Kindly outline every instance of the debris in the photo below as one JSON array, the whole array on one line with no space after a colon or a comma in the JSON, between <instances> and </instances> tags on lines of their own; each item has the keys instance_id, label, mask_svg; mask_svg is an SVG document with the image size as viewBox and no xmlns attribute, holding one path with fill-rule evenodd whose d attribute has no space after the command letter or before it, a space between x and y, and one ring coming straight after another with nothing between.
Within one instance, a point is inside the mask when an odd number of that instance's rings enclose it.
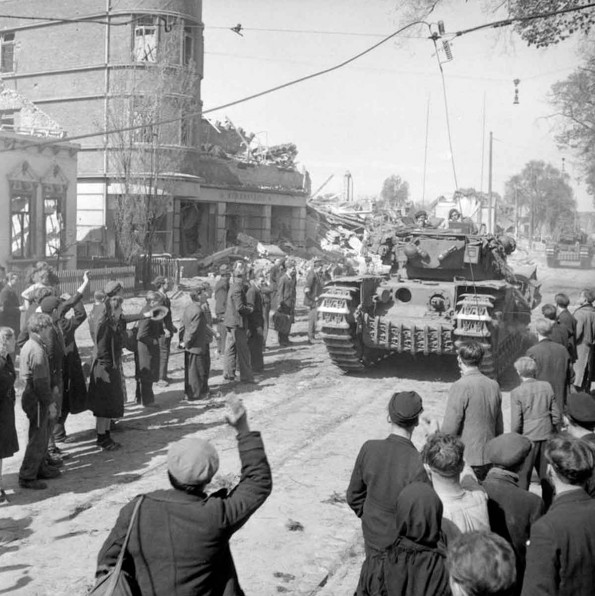
<instances>
[{"instance_id":1,"label":"debris","mask_svg":"<svg viewBox=\"0 0 595 596\"><path fill-rule=\"evenodd\" d=\"M298 531L302 532L304 531L304 527L300 522L293 520L289 519L286 525L286 528L290 531L294 532Z\"/></svg>"},{"instance_id":2,"label":"debris","mask_svg":"<svg viewBox=\"0 0 595 596\"><path fill-rule=\"evenodd\" d=\"M347 503L345 494L336 492L335 490L330 497L322 501L323 503L336 504L343 504Z\"/></svg>"},{"instance_id":3,"label":"debris","mask_svg":"<svg viewBox=\"0 0 595 596\"><path fill-rule=\"evenodd\" d=\"M272 574L276 578L282 579L283 581L288 582L295 580L295 576L292 574L277 571Z\"/></svg>"}]
</instances>

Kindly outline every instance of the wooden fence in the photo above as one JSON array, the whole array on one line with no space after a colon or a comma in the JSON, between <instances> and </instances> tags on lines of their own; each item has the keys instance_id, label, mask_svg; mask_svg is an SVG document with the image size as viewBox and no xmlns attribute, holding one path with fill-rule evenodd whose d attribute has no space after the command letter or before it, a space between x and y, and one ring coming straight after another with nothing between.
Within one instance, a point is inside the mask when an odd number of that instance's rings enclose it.
<instances>
[{"instance_id":1,"label":"wooden fence","mask_svg":"<svg viewBox=\"0 0 595 596\"><path fill-rule=\"evenodd\" d=\"M135 266L127 266L125 267L115 267L100 269L92 269L89 273L90 282L85 299L91 298L96 290L102 290L107 282L113 280L117 280L121 282L123 286L125 295L130 295L134 294L136 285ZM83 282L83 275L85 270L65 270L56 272L60 280L59 287L60 293L66 293L73 295ZM15 289L18 295L29 285L28 279L20 278L15 285Z\"/></svg>"}]
</instances>

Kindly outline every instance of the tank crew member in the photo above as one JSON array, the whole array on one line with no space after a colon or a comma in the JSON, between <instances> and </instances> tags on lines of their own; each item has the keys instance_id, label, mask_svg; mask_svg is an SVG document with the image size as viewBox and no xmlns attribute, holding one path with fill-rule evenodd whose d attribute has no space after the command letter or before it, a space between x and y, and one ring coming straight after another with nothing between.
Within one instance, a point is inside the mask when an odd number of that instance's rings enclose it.
<instances>
[{"instance_id":1,"label":"tank crew member","mask_svg":"<svg viewBox=\"0 0 595 596\"><path fill-rule=\"evenodd\" d=\"M431 226L428 220L428 213L424 210L420 210L416 212L414 217L417 228L426 228Z\"/></svg>"}]
</instances>

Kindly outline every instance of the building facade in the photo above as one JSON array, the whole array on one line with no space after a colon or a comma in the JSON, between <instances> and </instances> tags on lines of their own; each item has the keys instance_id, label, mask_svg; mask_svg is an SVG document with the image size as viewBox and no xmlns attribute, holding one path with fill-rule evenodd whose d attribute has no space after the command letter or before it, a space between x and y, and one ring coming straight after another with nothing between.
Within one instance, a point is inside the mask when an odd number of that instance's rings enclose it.
<instances>
[{"instance_id":1,"label":"building facade","mask_svg":"<svg viewBox=\"0 0 595 596\"><path fill-rule=\"evenodd\" d=\"M0 131L0 222L0 264L10 270L25 270L38 260L45 260L62 269L76 268L76 190L78 145L54 139L28 136Z\"/></svg>"},{"instance_id":2,"label":"building facade","mask_svg":"<svg viewBox=\"0 0 595 596\"><path fill-rule=\"evenodd\" d=\"M51 0L0 0L0 14L22 16L17 18L0 17L0 76L4 87L24 96L61 126L68 136L81 144L78 167L77 204L77 235L79 256L114 256L123 252L122 238L146 237L142 224L124 211L124 206L152 205L151 218L155 229L151 237L152 252L185 255L209 252L225 247L233 238L234 230L258 233L258 239L269 241L283 221L298 242L302 241L300 220L305 221L305 191L304 176L299 180L276 167L237 167L224 158L205 156L201 150L201 88L204 47L201 0ZM0 101L0 128L19 130L20 113ZM131 234L115 233L127 224Z\"/></svg>"}]
</instances>

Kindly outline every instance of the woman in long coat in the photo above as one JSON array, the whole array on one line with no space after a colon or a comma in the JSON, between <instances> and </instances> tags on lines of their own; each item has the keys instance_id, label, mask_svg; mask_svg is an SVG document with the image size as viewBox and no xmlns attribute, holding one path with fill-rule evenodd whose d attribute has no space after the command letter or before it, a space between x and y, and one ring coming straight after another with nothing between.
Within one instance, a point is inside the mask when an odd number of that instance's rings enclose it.
<instances>
[{"instance_id":1,"label":"woman in long coat","mask_svg":"<svg viewBox=\"0 0 595 596\"><path fill-rule=\"evenodd\" d=\"M15 352L15 334L11 327L0 327L0 503L7 501L2 481L2 462L4 458L10 457L19 450L15 421L14 407L15 403L15 394L14 385L16 374L10 354Z\"/></svg>"},{"instance_id":2,"label":"woman in long coat","mask_svg":"<svg viewBox=\"0 0 595 596\"><path fill-rule=\"evenodd\" d=\"M137 383L136 388L136 402L146 407L157 407L153 391L153 383L159 381L160 353L159 339L164 333L164 322L150 319L143 319L138 323L136 336L137 344L137 350L135 354L135 375ZM141 314L150 313L155 307L163 305L163 298L159 292L149 291L146 297L146 304L141 311Z\"/></svg>"}]
</instances>

